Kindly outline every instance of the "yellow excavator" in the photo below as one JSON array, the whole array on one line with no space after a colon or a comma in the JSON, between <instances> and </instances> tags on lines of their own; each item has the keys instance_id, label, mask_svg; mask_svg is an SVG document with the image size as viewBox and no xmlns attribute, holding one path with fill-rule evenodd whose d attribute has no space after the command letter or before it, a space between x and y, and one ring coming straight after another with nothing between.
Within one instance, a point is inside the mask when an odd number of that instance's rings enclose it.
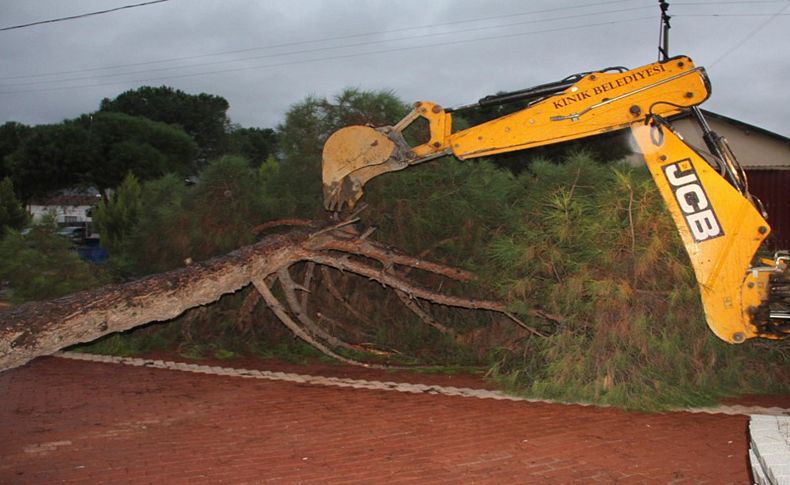
<instances>
[{"instance_id":1,"label":"yellow excavator","mask_svg":"<svg viewBox=\"0 0 790 485\"><path fill-rule=\"evenodd\" d=\"M710 96L710 83L704 68L695 66L689 57L677 56L633 69L613 68L577 74L556 82L481 99L478 103L450 110L428 101L415 102L413 110L393 127L349 126L332 133L324 145L322 163L324 199L327 210L336 211L354 207L362 196L364 186L371 178L447 155L468 159L532 148L629 128L673 219L693 265L708 325L719 338L730 343L740 343L755 337L778 339L790 336L790 257L786 251L775 252L772 257L762 257L761 246L771 230L760 201L749 193L746 177L724 139L711 130L698 107ZM461 110L516 101L527 102L526 107L513 113L453 133L452 113ZM701 125L708 152L694 150L671 126L667 118L689 111ZM427 121L429 141L410 147L402 132L419 118Z\"/></svg>"}]
</instances>

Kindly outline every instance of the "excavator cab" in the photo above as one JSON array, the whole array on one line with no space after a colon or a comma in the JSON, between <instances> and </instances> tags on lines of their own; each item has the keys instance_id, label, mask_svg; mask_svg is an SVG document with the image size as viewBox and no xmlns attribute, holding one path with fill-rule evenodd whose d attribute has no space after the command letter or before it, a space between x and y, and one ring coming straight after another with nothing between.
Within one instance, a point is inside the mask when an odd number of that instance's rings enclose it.
<instances>
[{"instance_id":1,"label":"excavator cab","mask_svg":"<svg viewBox=\"0 0 790 485\"><path fill-rule=\"evenodd\" d=\"M674 221L694 268L708 325L721 340L737 344L756 337L775 339L790 336L790 258L787 252L777 252L773 258L758 258L758 252L771 230L759 200L749 193L746 177L725 141L709 129L698 107L710 96L710 83L704 69L695 66L689 57L679 56L629 70L619 67L572 75L560 81L502 95L483 98L478 103L450 110L428 101L416 102L412 111L393 127L348 126L329 136L323 150L322 170L325 207L332 212L354 207L362 196L365 184L374 177L451 154L462 160L547 145L629 128ZM516 100L528 102L520 111L452 133L452 112ZM666 120L671 116L690 111L701 124L709 153L704 155L688 145ZM428 121L429 141L413 147L402 137L403 130L419 118Z\"/></svg>"}]
</instances>

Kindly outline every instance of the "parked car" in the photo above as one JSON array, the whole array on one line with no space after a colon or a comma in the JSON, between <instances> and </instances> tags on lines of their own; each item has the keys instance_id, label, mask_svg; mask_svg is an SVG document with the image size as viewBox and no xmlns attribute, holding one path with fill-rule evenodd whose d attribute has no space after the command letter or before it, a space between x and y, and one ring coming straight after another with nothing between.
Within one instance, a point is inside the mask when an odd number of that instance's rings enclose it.
<instances>
[{"instance_id":1,"label":"parked car","mask_svg":"<svg viewBox=\"0 0 790 485\"><path fill-rule=\"evenodd\" d=\"M66 237L75 242L81 242L85 237L85 228L77 226L67 226L58 230L57 234Z\"/></svg>"}]
</instances>

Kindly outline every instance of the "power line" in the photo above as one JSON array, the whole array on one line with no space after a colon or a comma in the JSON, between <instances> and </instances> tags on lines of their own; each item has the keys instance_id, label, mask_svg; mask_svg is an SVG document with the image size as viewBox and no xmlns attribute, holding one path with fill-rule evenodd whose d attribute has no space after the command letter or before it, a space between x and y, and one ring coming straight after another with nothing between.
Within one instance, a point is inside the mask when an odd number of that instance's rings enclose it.
<instances>
[{"instance_id":1,"label":"power line","mask_svg":"<svg viewBox=\"0 0 790 485\"><path fill-rule=\"evenodd\" d=\"M0 89L21 85L60 83L115 77L194 68L269 58L311 53L438 36L472 32L535 23L547 22L588 16L639 10L650 7L631 7L606 11L497 25L456 30L448 32L430 33L391 39L372 41L258 56L181 66L126 72L96 76L38 81L0 85ZM394 29L319 39L290 42L267 46L153 61L98 68L47 73L46 74L0 78L7 80L52 76L62 74L74 74L208 57L337 40L439 27L507 18L581 8L587 6L571 6L460 20L435 24ZM513 34L507 35L438 43L409 47L395 48L363 53L354 53L318 59L297 60L246 67L181 74L129 81L123 80L83 85L57 87L6 92L0 94L10 94L56 90L73 89L88 87L189 77L316 62L326 59L342 59L360 56L486 40L614 24L622 21L613 21L596 24ZM772 16L768 20L751 33L737 45L718 58L711 66L742 45L772 20L777 17L790 15L782 12L790 5L786 4L784 8L773 14L678 14L674 17L731 16ZM148 2L61 19L55 21L110 12L122 9L164 2L170 0L156 0ZM723 4L787 3L787 0L725 1L716 3ZM707 2L679 2L672 5L712 5ZM623 3L629 0L609 0L596 5ZM642 20L648 17L642 17L634 20Z\"/></svg>"},{"instance_id":2,"label":"power line","mask_svg":"<svg viewBox=\"0 0 790 485\"><path fill-rule=\"evenodd\" d=\"M34 22L23 24L0 28L0 31L4 31L24 28L39 25L83 18L98 15L109 13L121 10L145 6L170 1L168 0L154 0L146 2L118 7L104 10L64 17L41 21Z\"/></svg>"},{"instance_id":3,"label":"power line","mask_svg":"<svg viewBox=\"0 0 790 485\"><path fill-rule=\"evenodd\" d=\"M781 14L677 14L673 15L673 19L675 17L771 17L776 18L774 17L790 16L790 14L785 13Z\"/></svg>"},{"instance_id":4,"label":"power line","mask_svg":"<svg viewBox=\"0 0 790 485\"><path fill-rule=\"evenodd\" d=\"M744 38L731 48L726 51L713 61L708 67L711 68L747 42L768 25L772 21L777 17L784 14L784 12L790 6L790 2L786 2L784 6L746 35Z\"/></svg>"},{"instance_id":5,"label":"power line","mask_svg":"<svg viewBox=\"0 0 790 485\"><path fill-rule=\"evenodd\" d=\"M726 1L704 2L673 2L671 6L701 5L711 6L724 5L744 5L765 4L782 3L786 0L742 0L740 1Z\"/></svg>"},{"instance_id":6,"label":"power line","mask_svg":"<svg viewBox=\"0 0 790 485\"><path fill-rule=\"evenodd\" d=\"M534 24L585 17L645 9L651 7L633 7L621 9L599 12L592 14L579 14L547 19L530 20L518 22L501 24L491 26L460 29L448 32L429 33L402 37L395 39L372 40L356 43L292 51L281 53L202 63L183 66L166 67L154 69L81 77L35 81L29 81L0 85L0 89L23 85L25 86L97 79L148 73L161 72L226 64L255 60L306 54L373 45L388 44L388 43L464 33L477 32L494 29L500 29L530 24Z\"/></svg>"},{"instance_id":7,"label":"power line","mask_svg":"<svg viewBox=\"0 0 790 485\"><path fill-rule=\"evenodd\" d=\"M0 80L7 80L22 79L81 73L165 63L181 61L263 50L267 50L316 43L323 43L327 42L410 31L469 23L540 14L568 10L575 10L588 7L587 5L580 6L560 7L501 15L474 18L426 25L422 25L385 30L308 40L296 41L250 48L187 56L102 67L65 71L61 71L37 74L0 77ZM612 4L631 2L634 0L609 0L596 3L595 7ZM624 11L651 7L633 7L622 9ZM605 12L595 12L588 15L600 14Z\"/></svg>"},{"instance_id":8,"label":"power line","mask_svg":"<svg viewBox=\"0 0 790 485\"><path fill-rule=\"evenodd\" d=\"M129 84L139 84L149 82L227 73L303 64L325 61L329 61L405 51L462 44L540 34L597 27L644 20L654 20L655 16L650 16L591 24L533 31L452 41L437 43L378 50L361 53L356 53L302 60L291 61L261 65L177 75L164 77L118 81L37 89L0 92L0 95L6 95L67 90L98 87L103 86Z\"/></svg>"}]
</instances>

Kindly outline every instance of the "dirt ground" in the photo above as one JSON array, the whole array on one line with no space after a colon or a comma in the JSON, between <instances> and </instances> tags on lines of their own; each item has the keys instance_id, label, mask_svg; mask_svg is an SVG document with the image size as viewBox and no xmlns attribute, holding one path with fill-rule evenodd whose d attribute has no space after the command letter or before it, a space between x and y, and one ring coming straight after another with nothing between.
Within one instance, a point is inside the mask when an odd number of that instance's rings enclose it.
<instances>
[{"instance_id":1,"label":"dirt ground","mask_svg":"<svg viewBox=\"0 0 790 485\"><path fill-rule=\"evenodd\" d=\"M347 388L191 373L48 357L0 374L0 484L50 483L449 483L749 483L747 416L685 413L643 414L615 409ZM489 388L479 377L394 373L332 365L296 366L266 361L226 362L222 365L320 375L462 387ZM790 406L789 397L755 398L750 403Z\"/></svg>"}]
</instances>

